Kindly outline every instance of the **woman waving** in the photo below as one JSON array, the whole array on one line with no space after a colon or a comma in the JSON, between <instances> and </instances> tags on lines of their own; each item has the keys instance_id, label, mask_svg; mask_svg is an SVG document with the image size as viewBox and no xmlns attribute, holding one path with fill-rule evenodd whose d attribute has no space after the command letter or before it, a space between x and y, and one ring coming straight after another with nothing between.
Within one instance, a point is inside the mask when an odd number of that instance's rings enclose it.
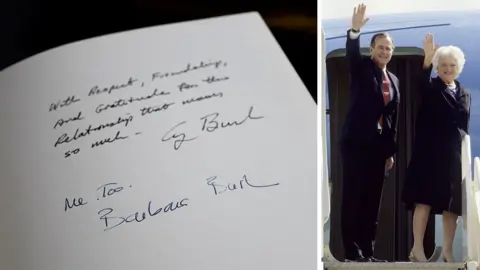
<instances>
[{"instance_id":1,"label":"woman waving","mask_svg":"<svg viewBox=\"0 0 480 270\"><path fill-rule=\"evenodd\" d=\"M423 243L424 235L428 219L430 213L443 215L444 243L443 255L444 261L453 262L452 247L458 216L462 215L461 185L462 179L461 151L462 139L469 131L471 97L469 92L463 88L457 78L462 72L465 62L465 56L460 48L453 46L444 46L434 45L434 39L432 34L428 34L423 42L425 55L422 72L418 80L419 89L422 93L422 100L416 120L413 155L408 168L407 177L402 196L408 210L414 210L413 225L414 245L410 254L410 261L427 261L424 251ZM432 69L438 74L435 78L431 78Z\"/></svg>"}]
</instances>

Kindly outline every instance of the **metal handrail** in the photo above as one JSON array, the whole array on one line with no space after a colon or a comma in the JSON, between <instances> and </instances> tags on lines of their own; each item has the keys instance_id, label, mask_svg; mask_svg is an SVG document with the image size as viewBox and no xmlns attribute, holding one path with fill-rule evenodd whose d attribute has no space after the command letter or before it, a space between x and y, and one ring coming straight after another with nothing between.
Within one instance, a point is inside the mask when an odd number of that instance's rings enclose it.
<instances>
[{"instance_id":1,"label":"metal handrail","mask_svg":"<svg viewBox=\"0 0 480 270\"><path fill-rule=\"evenodd\" d=\"M473 249L476 250L476 256L472 259L476 262L477 266L480 264L480 160L477 156L474 160L474 173L473 190L472 194L475 200L474 206L474 210L476 213L475 227L475 231L469 235L475 235L475 243L473 243L477 246Z\"/></svg>"},{"instance_id":2,"label":"metal handrail","mask_svg":"<svg viewBox=\"0 0 480 270\"><path fill-rule=\"evenodd\" d=\"M465 263L468 270L472 269L476 269L480 260L480 192L479 188L480 178L480 160L475 157L474 164L474 175L472 171L472 162L470 136L466 135L462 143L462 161L463 193L464 198L463 209L463 219L466 235L466 255L467 255Z\"/></svg>"}]
</instances>

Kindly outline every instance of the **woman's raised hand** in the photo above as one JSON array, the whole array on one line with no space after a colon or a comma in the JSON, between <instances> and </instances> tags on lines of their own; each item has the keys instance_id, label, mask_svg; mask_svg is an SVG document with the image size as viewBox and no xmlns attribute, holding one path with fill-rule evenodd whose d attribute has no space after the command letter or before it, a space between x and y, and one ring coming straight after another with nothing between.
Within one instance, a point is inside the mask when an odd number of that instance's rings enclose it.
<instances>
[{"instance_id":1,"label":"woman's raised hand","mask_svg":"<svg viewBox=\"0 0 480 270\"><path fill-rule=\"evenodd\" d=\"M422 41L425 57L431 60L438 49L440 45L437 43L438 44L434 45L434 38L433 34L429 33L428 33L425 38L426 39Z\"/></svg>"}]
</instances>

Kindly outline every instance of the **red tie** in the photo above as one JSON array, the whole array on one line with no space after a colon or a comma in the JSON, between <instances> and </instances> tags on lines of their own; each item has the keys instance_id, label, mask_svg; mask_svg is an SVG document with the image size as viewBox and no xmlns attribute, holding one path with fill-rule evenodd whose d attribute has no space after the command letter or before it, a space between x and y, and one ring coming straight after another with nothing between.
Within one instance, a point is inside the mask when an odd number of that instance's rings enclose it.
<instances>
[{"instance_id":1,"label":"red tie","mask_svg":"<svg viewBox=\"0 0 480 270\"><path fill-rule=\"evenodd\" d=\"M382 85L384 101L385 106L389 103L391 99L390 94L390 84L388 78L384 73L382 77L383 78ZM380 116L379 123L380 127L382 127L383 118L384 117Z\"/></svg>"}]
</instances>

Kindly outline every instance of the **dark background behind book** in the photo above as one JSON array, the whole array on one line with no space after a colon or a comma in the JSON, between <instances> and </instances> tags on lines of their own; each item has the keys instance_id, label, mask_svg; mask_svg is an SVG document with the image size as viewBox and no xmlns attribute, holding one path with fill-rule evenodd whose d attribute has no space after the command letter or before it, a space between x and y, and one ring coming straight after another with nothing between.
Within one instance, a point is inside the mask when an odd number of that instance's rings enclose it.
<instances>
[{"instance_id":1,"label":"dark background behind book","mask_svg":"<svg viewBox=\"0 0 480 270\"><path fill-rule=\"evenodd\" d=\"M28 57L46 50L75 41L116 32L169 23L252 11L259 11L302 79L316 102L317 95L317 0L292 0L288 1L276 0L239 0L217 1L205 0L191 1L179 0L171 1L147 0L125 1L77 1L19 0L2 0L0 4L0 49L1 53L0 62L0 70Z\"/></svg>"}]
</instances>

